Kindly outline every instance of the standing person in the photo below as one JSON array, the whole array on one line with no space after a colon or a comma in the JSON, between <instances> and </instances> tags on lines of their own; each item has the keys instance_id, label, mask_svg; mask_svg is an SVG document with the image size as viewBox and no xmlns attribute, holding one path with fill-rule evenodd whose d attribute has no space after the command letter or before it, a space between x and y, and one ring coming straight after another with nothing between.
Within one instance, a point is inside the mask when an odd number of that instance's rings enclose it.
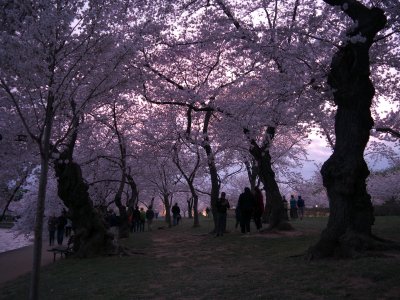
<instances>
[{"instance_id":1,"label":"standing person","mask_svg":"<svg viewBox=\"0 0 400 300\"><path fill-rule=\"evenodd\" d=\"M221 236L222 236L226 229L227 209L231 208L229 202L226 198L226 193L222 191L221 196L217 201L216 203L217 215L217 228L216 237Z\"/></svg>"},{"instance_id":2,"label":"standing person","mask_svg":"<svg viewBox=\"0 0 400 300\"><path fill-rule=\"evenodd\" d=\"M291 195L290 202L289 201L290 209L290 218L293 219L297 219L298 215L297 214L297 202L295 198L294 199L294 195Z\"/></svg>"},{"instance_id":3,"label":"standing person","mask_svg":"<svg viewBox=\"0 0 400 300\"><path fill-rule=\"evenodd\" d=\"M143 207L140 208L140 213L139 228L140 228L139 230L140 232L144 232L146 217L146 212L145 212Z\"/></svg>"},{"instance_id":4,"label":"standing person","mask_svg":"<svg viewBox=\"0 0 400 300\"><path fill-rule=\"evenodd\" d=\"M133 210L132 221L133 231L135 232L139 232L140 228L140 211L138 206L136 206L134 212Z\"/></svg>"},{"instance_id":5,"label":"standing person","mask_svg":"<svg viewBox=\"0 0 400 300\"><path fill-rule=\"evenodd\" d=\"M302 195L299 195L297 201L298 214L301 221L303 219L304 215L304 211L305 203L301 196Z\"/></svg>"},{"instance_id":6,"label":"standing person","mask_svg":"<svg viewBox=\"0 0 400 300\"><path fill-rule=\"evenodd\" d=\"M263 196L261 190L257 187L255 187L255 199L256 203L254 213L254 220L257 230L260 231L262 227L262 225L261 218L264 212L264 205Z\"/></svg>"},{"instance_id":7,"label":"standing person","mask_svg":"<svg viewBox=\"0 0 400 300\"><path fill-rule=\"evenodd\" d=\"M53 215L49 217L48 222L49 240L49 246L53 246L54 244L56 228L57 223L57 219L54 214Z\"/></svg>"},{"instance_id":8,"label":"standing person","mask_svg":"<svg viewBox=\"0 0 400 300\"><path fill-rule=\"evenodd\" d=\"M64 236L65 228L65 227L67 223L67 219L64 212L57 218L57 241L58 245L62 245Z\"/></svg>"},{"instance_id":9,"label":"standing person","mask_svg":"<svg viewBox=\"0 0 400 300\"><path fill-rule=\"evenodd\" d=\"M152 223L155 216L155 214L153 210L152 211L152 207L151 204L146 212L146 217L148 226L148 230L151 231L152 231Z\"/></svg>"},{"instance_id":10,"label":"standing person","mask_svg":"<svg viewBox=\"0 0 400 300\"><path fill-rule=\"evenodd\" d=\"M246 187L244 190L244 193L241 194L239 198L238 205L240 212L240 221L241 231L243 234L248 233L250 233L250 225L251 217L254 211L255 207L255 200L253 195L251 192L250 188Z\"/></svg>"},{"instance_id":11,"label":"standing person","mask_svg":"<svg viewBox=\"0 0 400 300\"><path fill-rule=\"evenodd\" d=\"M178 225L180 213L180 209L177 203L174 203L176 204L172 207L171 211L173 215L173 226L174 226Z\"/></svg>"}]
</instances>

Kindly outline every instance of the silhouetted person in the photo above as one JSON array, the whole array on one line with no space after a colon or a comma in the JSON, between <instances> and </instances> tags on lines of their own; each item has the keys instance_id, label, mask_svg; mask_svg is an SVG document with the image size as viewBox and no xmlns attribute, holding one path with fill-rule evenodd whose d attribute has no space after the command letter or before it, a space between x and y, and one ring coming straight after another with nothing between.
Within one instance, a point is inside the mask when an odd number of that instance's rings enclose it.
<instances>
[{"instance_id":1,"label":"silhouetted person","mask_svg":"<svg viewBox=\"0 0 400 300\"><path fill-rule=\"evenodd\" d=\"M67 219L64 212L57 218L57 241L58 245L62 245L64 236L65 225L67 224Z\"/></svg>"},{"instance_id":2,"label":"silhouetted person","mask_svg":"<svg viewBox=\"0 0 400 300\"><path fill-rule=\"evenodd\" d=\"M49 217L48 222L49 240L49 246L55 245L54 244L57 223L57 219L54 214L53 215Z\"/></svg>"},{"instance_id":3,"label":"silhouetted person","mask_svg":"<svg viewBox=\"0 0 400 300\"><path fill-rule=\"evenodd\" d=\"M140 226L140 211L138 206L136 206L134 211L133 212L132 219L133 231L135 232L139 232Z\"/></svg>"},{"instance_id":4,"label":"silhouetted person","mask_svg":"<svg viewBox=\"0 0 400 300\"><path fill-rule=\"evenodd\" d=\"M180 213L180 209L177 203L174 203L176 204L172 207L171 211L173 215L173 224L174 226L178 225L179 221Z\"/></svg>"},{"instance_id":5,"label":"silhouetted person","mask_svg":"<svg viewBox=\"0 0 400 300\"><path fill-rule=\"evenodd\" d=\"M221 196L217 201L216 203L217 217L217 229L216 236L222 236L226 229L227 211L230 207L229 201L226 198L226 194L222 191Z\"/></svg>"},{"instance_id":6,"label":"silhouetted person","mask_svg":"<svg viewBox=\"0 0 400 300\"><path fill-rule=\"evenodd\" d=\"M240 219L241 231L243 234L246 233L250 233L250 220L255 208L255 199L252 193L251 192L250 188L246 187L244 190L244 193L241 194L239 198L238 205L240 212Z\"/></svg>"},{"instance_id":7,"label":"silhouetted person","mask_svg":"<svg viewBox=\"0 0 400 300\"><path fill-rule=\"evenodd\" d=\"M303 219L304 215L304 211L305 203L301 196L299 194L297 201L298 214L301 221Z\"/></svg>"},{"instance_id":8,"label":"silhouetted person","mask_svg":"<svg viewBox=\"0 0 400 300\"><path fill-rule=\"evenodd\" d=\"M298 218L297 209L297 202L295 198L294 199L294 195L291 195L290 202L289 201L290 207L290 215L291 219L296 219Z\"/></svg>"},{"instance_id":9,"label":"silhouetted person","mask_svg":"<svg viewBox=\"0 0 400 300\"><path fill-rule=\"evenodd\" d=\"M152 211L152 207L151 204L146 212L146 217L148 226L148 230L151 231L152 231L152 223L155 216L155 214L153 210Z\"/></svg>"}]
</instances>

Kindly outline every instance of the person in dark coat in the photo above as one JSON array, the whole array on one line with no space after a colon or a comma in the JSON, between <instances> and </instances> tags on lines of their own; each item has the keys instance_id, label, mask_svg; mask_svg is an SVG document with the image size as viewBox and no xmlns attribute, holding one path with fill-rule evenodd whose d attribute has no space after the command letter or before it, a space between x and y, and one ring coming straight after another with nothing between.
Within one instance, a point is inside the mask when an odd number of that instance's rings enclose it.
<instances>
[{"instance_id":1,"label":"person in dark coat","mask_svg":"<svg viewBox=\"0 0 400 300\"><path fill-rule=\"evenodd\" d=\"M136 206L134 211L133 212L132 219L133 231L135 232L139 232L140 226L140 211L138 206Z\"/></svg>"},{"instance_id":2,"label":"person in dark coat","mask_svg":"<svg viewBox=\"0 0 400 300\"><path fill-rule=\"evenodd\" d=\"M241 194L239 198L238 205L240 213L240 221L241 231L243 234L246 233L250 233L250 223L253 212L254 214L255 206L255 199L249 187L244 188L244 193Z\"/></svg>"},{"instance_id":3,"label":"person in dark coat","mask_svg":"<svg viewBox=\"0 0 400 300\"><path fill-rule=\"evenodd\" d=\"M148 210L146 212L146 217L148 226L148 230L151 231L152 231L152 224L155 214L153 210L151 204L148 208Z\"/></svg>"},{"instance_id":4,"label":"person in dark coat","mask_svg":"<svg viewBox=\"0 0 400 300\"><path fill-rule=\"evenodd\" d=\"M174 203L176 204L172 207L171 211L173 215L173 224L174 226L178 225L180 216L180 209L177 203Z\"/></svg>"},{"instance_id":5,"label":"person in dark coat","mask_svg":"<svg viewBox=\"0 0 400 300\"><path fill-rule=\"evenodd\" d=\"M216 236L222 236L226 229L227 211L230 207L229 201L226 198L226 194L222 191L221 196L217 201L216 203L217 215L217 228Z\"/></svg>"},{"instance_id":6,"label":"person in dark coat","mask_svg":"<svg viewBox=\"0 0 400 300\"><path fill-rule=\"evenodd\" d=\"M264 205L263 196L261 190L257 187L255 187L255 201L256 201L255 205L254 216L254 220L257 230L261 231L262 225L261 218L264 212Z\"/></svg>"},{"instance_id":7,"label":"person in dark coat","mask_svg":"<svg viewBox=\"0 0 400 300\"><path fill-rule=\"evenodd\" d=\"M49 246L53 246L54 244L57 221L57 219L54 215L49 217L48 222L49 240Z\"/></svg>"},{"instance_id":8,"label":"person in dark coat","mask_svg":"<svg viewBox=\"0 0 400 300\"><path fill-rule=\"evenodd\" d=\"M305 203L301 196L302 195L298 195L297 204L298 211L298 215L301 221L303 219L304 215L304 211Z\"/></svg>"},{"instance_id":9,"label":"person in dark coat","mask_svg":"<svg viewBox=\"0 0 400 300\"><path fill-rule=\"evenodd\" d=\"M62 245L63 243L64 233L65 231L65 227L67 223L67 219L64 212L57 218L57 241L58 245Z\"/></svg>"},{"instance_id":10,"label":"person in dark coat","mask_svg":"<svg viewBox=\"0 0 400 300\"><path fill-rule=\"evenodd\" d=\"M290 209L290 216L292 220L298 218L297 207L297 202L295 198L294 199L294 195L291 195L290 202L289 201Z\"/></svg>"}]
</instances>

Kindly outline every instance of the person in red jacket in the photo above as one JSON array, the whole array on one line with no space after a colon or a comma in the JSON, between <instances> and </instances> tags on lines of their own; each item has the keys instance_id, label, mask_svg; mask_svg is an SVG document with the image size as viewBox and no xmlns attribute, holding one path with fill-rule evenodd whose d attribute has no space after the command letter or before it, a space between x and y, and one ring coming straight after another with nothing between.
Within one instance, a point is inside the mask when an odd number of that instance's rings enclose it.
<instances>
[{"instance_id":1,"label":"person in red jacket","mask_svg":"<svg viewBox=\"0 0 400 300\"><path fill-rule=\"evenodd\" d=\"M261 217L262 217L264 210L264 206L263 195L261 191L258 187L255 187L255 197L256 203L254 213L254 220L257 230L260 231L262 227Z\"/></svg>"}]
</instances>

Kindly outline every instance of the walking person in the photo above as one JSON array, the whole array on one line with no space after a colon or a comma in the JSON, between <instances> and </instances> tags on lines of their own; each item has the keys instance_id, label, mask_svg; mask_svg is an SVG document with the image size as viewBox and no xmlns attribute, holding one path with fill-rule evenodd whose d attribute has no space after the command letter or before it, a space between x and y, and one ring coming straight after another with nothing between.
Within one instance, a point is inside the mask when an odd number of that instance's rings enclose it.
<instances>
[{"instance_id":1,"label":"walking person","mask_svg":"<svg viewBox=\"0 0 400 300\"><path fill-rule=\"evenodd\" d=\"M151 204L146 212L146 216L148 227L148 231L152 231L152 223L155 216L155 214L153 210L152 211L152 207Z\"/></svg>"},{"instance_id":2,"label":"walking person","mask_svg":"<svg viewBox=\"0 0 400 300\"><path fill-rule=\"evenodd\" d=\"M250 224L251 218L255 208L255 199L252 193L251 192L250 188L246 187L244 190L244 193L241 194L239 198L238 205L240 212L240 222L241 230L242 234L249 233L250 233Z\"/></svg>"},{"instance_id":3,"label":"walking person","mask_svg":"<svg viewBox=\"0 0 400 300\"><path fill-rule=\"evenodd\" d=\"M139 230L140 232L144 232L146 219L146 212L145 212L143 207L141 207L140 210Z\"/></svg>"},{"instance_id":4,"label":"walking person","mask_svg":"<svg viewBox=\"0 0 400 300\"><path fill-rule=\"evenodd\" d=\"M49 240L49 246L53 246L54 245L55 235L56 231L57 219L54 214L53 215L49 217L48 222Z\"/></svg>"},{"instance_id":5,"label":"walking person","mask_svg":"<svg viewBox=\"0 0 400 300\"><path fill-rule=\"evenodd\" d=\"M216 237L221 236L223 236L223 234L226 230L227 211L230 207L229 201L226 198L226 193L222 191L221 196L217 201L216 203L217 215L217 228Z\"/></svg>"},{"instance_id":6,"label":"walking person","mask_svg":"<svg viewBox=\"0 0 400 300\"><path fill-rule=\"evenodd\" d=\"M261 230L262 226L261 218L264 212L264 205L263 196L261 190L257 187L255 187L255 201L256 201L255 205L254 216L253 214L255 224L256 226L256 228L259 232Z\"/></svg>"},{"instance_id":7,"label":"walking person","mask_svg":"<svg viewBox=\"0 0 400 300\"><path fill-rule=\"evenodd\" d=\"M171 211L173 215L173 226L174 226L178 225L180 214L180 209L177 203L174 203L176 204L172 207Z\"/></svg>"},{"instance_id":8,"label":"walking person","mask_svg":"<svg viewBox=\"0 0 400 300\"><path fill-rule=\"evenodd\" d=\"M303 219L304 215L304 211L305 203L301 196L302 195L299 195L297 201L298 215L301 221Z\"/></svg>"}]
</instances>

